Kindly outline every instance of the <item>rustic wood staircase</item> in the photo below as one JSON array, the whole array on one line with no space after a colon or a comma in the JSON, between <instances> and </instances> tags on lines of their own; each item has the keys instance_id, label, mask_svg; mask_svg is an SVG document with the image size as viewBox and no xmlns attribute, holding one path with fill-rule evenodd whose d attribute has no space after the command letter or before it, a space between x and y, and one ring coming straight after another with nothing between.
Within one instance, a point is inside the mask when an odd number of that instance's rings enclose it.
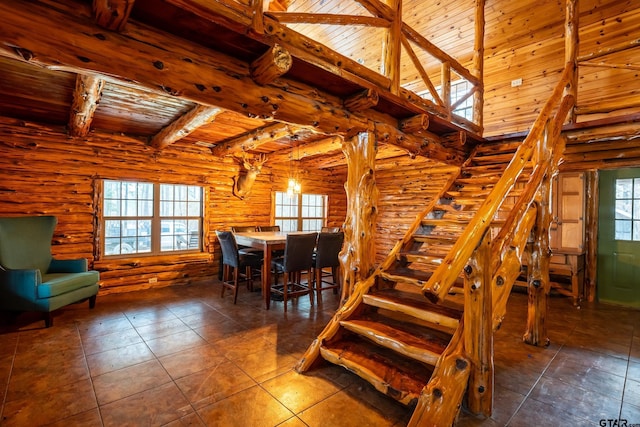
<instances>
[{"instance_id":1,"label":"rustic wood staircase","mask_svg":"<svg viewBox=\"0 0 640 427\"><path fill-rule=\"evenodd\" d=\"M524 248L535 225L540 225L535 199L556 168L562 147L554 152L555 143L559 138L561 124L573 100L570 96L560 99L568 77L566 73L524 142L479 145L461 168L459 174L448 183L373 274L357 283L352 293L320 335L311 345L296 368L300 373L308 370L320 359L342 366L370 382L379 391L414 409L409 426L452 426L466 395L471 411L490 415L492 394L492 333L499 325L506 309L506 300L519 271ZM556 106L558 111L552 121L550 117Z\"/></svg>"}]
</instances>

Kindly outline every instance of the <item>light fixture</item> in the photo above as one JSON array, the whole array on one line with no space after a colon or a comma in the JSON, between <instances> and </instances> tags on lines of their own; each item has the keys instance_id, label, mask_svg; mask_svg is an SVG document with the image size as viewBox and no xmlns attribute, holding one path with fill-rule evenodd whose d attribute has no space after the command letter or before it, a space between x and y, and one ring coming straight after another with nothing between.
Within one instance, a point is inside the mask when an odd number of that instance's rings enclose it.
<instances>
[{"instance_id":1,"label":"light fixture","mask_svg":"<svg viewBox=\"0 0 640 427\"><path fill-rule=\"evenodd\" d=\"M301 194L301 185L299 179L298 170L298 166L294 170L293 159L294 150L292 148L290 156L290 163L288 183L287 192L288 197L292 197L296 194ZM299 145L297 146L298 156L298 163L300 159L299 150Z\"/></svg>"}]
</instances>

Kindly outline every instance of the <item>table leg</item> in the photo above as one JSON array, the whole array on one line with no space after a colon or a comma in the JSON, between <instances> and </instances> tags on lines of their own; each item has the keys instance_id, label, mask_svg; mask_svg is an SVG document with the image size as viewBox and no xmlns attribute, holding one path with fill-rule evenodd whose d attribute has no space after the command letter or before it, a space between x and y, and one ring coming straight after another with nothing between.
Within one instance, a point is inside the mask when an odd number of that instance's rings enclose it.
<instances>
[{"instance_id":1,"label":"table leg","mask_svg":"<svg viewBox=\"0 0 640 427\"><path fill-rule=\"evenodd\" d=\"M262 281L262 292L264 303L265 309L269 310L270 306L270 293L271 271L271 260L272 256L271 249L267 244L265 244L263 250L264 257Z\"/></svg>"}]
</instances>

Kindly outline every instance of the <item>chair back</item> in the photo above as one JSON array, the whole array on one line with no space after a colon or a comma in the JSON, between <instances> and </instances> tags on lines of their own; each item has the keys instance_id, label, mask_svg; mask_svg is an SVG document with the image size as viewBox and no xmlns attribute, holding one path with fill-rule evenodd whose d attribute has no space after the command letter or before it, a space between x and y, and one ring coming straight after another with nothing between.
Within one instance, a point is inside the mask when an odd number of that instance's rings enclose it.
<instances>
[{"instance_id":1,"label":"chair back","mask_svg":"<svg viewBox=\"0 0 640 427\"><path fill-rule=\"evenodd\" d=\"M235 237L231 231L216 231L216 234L221 246L223 258L223 263L232 267L237 268L239 267L239 258L238 247L236 242Z\"/></svg>"},{"instance_id":2,"label":"chair back","mask_svg":"<svg viewBox=\"0 0 640 427\"><path fill-rule=\"evenodd\" d=\"M232 232L236 233L241 232L255 232L259 229L258 228L257 226L232 226L231 228Z\"/></svg>"},{"instance_id":3,"label":"chair back","mask_svg":"<svg viewBox=\"0 0 640 427\"><path fill-rule=\"evenodd\" d=\"M321 232L333 233L337 233L341 231L341 228L339 227L322 227L321 230Z\"/></svg>"},{"instance_id":4,"label":"chair back","mask_svg":"<svg viewBox=\"0 0 640 427\"><path fill-rule=\"evenodd\" d=\"M286 241L284 259L284 267L287 272L307 270L311 267L313 251L317 240L317 232L312 233L296 234L287 234Z\"/></svg>"},{"instance_id":5,"label":"chair back","mask_svg":"<svg viewBox=\"0 0 640 427\"><path fill-rule=\"evenodd\" d=\"M29 216L27 217L6 217L0 218L0 266L9 269L39 269L42 275L46 274L52 260L51 245L53 235L58 219L54 216Z\"/></svg>"},{"instance_id":6,"label":"chair back","mask_svg":"<svg viewBox=\"0 0 640 427\"><path fill-rule=\"evenodd\" d=\"M321 232L318 236L315 263L315 268L334 267L339 266L339 260L338 256L343 244L344 238L344 233L342 232L331 233Z\"/></svg>"},{"instance_id":7,"label":"chair back","mask_svg":"<svg viewBox=\"0 0 640 427\"><path fill-rule=\"evenodd\" d=\"M278 225L274 225L272 226L258 226L259 231L262 232L280 231L280 226Z\"/></svg>"}]
</instances>

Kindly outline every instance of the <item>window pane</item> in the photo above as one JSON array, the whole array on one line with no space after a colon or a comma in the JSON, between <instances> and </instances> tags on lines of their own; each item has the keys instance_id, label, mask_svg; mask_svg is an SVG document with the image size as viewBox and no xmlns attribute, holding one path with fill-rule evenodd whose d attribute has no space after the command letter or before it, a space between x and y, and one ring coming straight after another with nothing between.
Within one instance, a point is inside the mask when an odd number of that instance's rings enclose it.
<instances>
[{"instance_id":1,"label":"window pane","mask_svg":"<svg viewBox=\"0 0 640 427\"><path fill-rule=\"evenodd\" d=\"M640 198L638 199L633 200L633 219L638 220L640 220Z\"/></svg>"},{"instance_id":2,"label":"window pane","mask_svg":"<svg viewBox=\"0 0 640 427\"><path fill-rule=\"evenodd\" d=\"M174 215L177 216L186 216L187 214L187 202L183 201L179 201L181 202L175 202L174 207Z\"/></svg>"},{"instance_id":3,"label":"window pane","mask_svg":"<svg viewBox=\"0 0 640 427\"><path fill-rule=\"evenodd\" d=\"M188 204L188 210L187 215L190 216L200 216L201 205L201 201L190 201Z\"/></svg>"},{"instance_id":4,"label":"window pane","mask_svg":"<svg viewBox=\"0 0 640 427\"><path fill-rule=\"evenodd\" d=\"M634 192L633 197L636 199L640 199L640 178L635 178L634 181Z\"/></svg>"},{"instance_id":5,"label":"window pane","mask_svg":"<svg viewBox=\"0 0 640 427\"><path fill-rule=\"evenodd\" d=\"M148 217L153 216L153 201L151 200L139 200L138 203L138 212L139 216L146 216Z\"/></svg>"},{"instance_id":6,"label":"window pane","mask_svg":"<svg viewBox=\"0 0 640 427\"><path fill-rule=\"evenodd\" d=\"M631 200L621 199L623 200L615 200L615 219L632 219L632 205Z\"/></svg>"},{"instance_id":7,"label":"window pane","mask_svg":"<svg viewBox=\"0 0 640 427\"><path fill-rule=\"evenodd\" d=\"M618 199L627 198L625 199L631 198L632 194L632 187L633 179L616 179L616 189L615 198Z\"/></svg>"},{"instance_id":8,"label":"window pane","mask_svg":"<svg viewBox=\"0 0 640 427\"><path fill-rule=\"evenodd\" d=\"M615 220L615 239L620 240L631 240L631 230L632 222L623 220Z\"/></svg>"},{"instance_id":9,"label":"window pane","mask_svg":"<svg viewBox=\"0 0 640 427\"><path fill-rule=\"evenodd\" d=\"M120 216L120 200L111 200L105 199L104 208L104 215L107 216Z\"/></svg>"}]
</instances>

